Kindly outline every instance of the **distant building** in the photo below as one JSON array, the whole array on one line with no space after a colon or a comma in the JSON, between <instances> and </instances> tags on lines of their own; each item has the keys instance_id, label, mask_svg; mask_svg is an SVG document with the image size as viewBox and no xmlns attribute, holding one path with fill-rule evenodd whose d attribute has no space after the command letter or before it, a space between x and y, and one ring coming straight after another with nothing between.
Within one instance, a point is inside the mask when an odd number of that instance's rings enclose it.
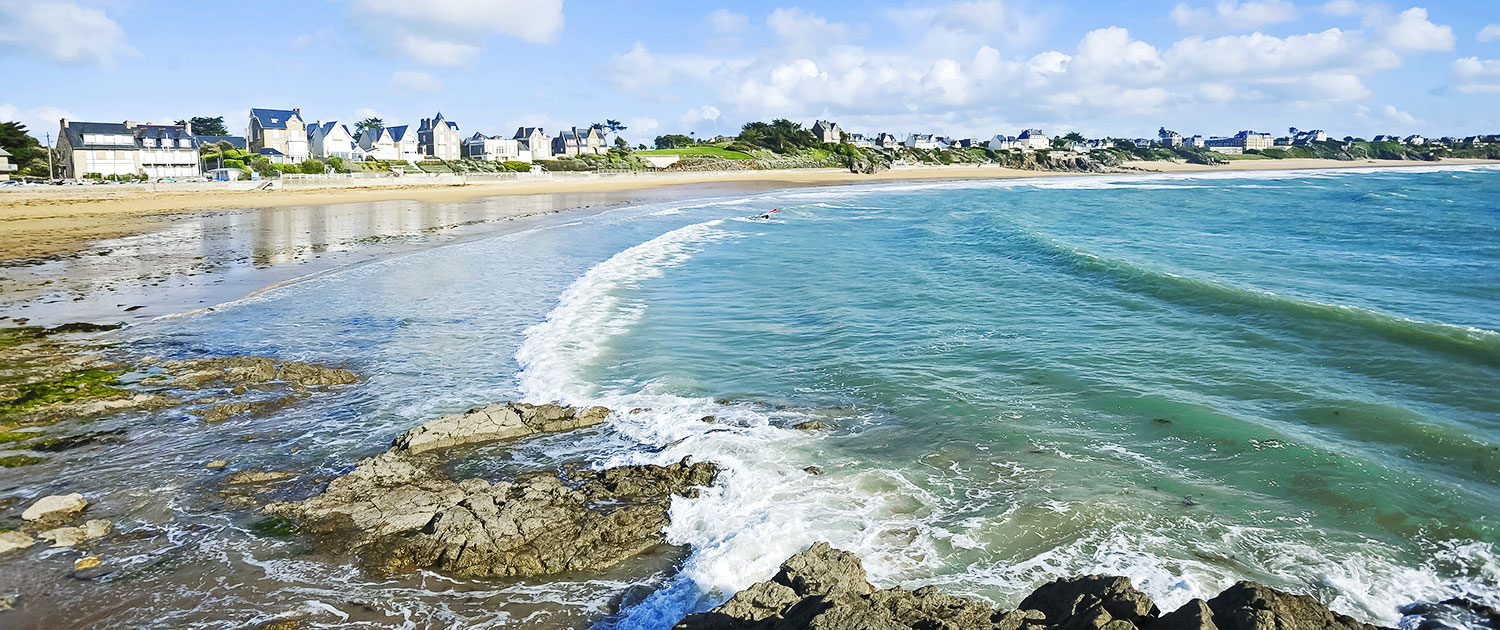
<instances>
[{"instance_id":1,"label":"distant building","mask_svg":"<svg viewBox=\"0 0 1500 630\"><path fill-rule=\"evenodd\" d=\"M463 139L457 124L444 118L439 111L435 117L421 119L417 134L418 152L424 156L434 157L443 160L454 160L460 157Z\"/></svg>"},{"instance_id":2,"label":"distant building","mask_svg":"<svg viewBox=\"0 0 1500 630\"><path fill-rule=\"evenodd\" d=\"M1422 136L1418 135L1410 135L1403 139L1406 144L1419 146L1424 144L1428 141Z\"/></svg>"},{"instance_id":3,"label":"distant building","mask_svg":"<svg viewBox=\"0 0 1500 630\"><path fill-rule=\"evenodd\" d=\"M1206 144L1205 138L1201 135L1195 135L1184 139L1184 144L1189 147L1200 148L1204 148Z\"/></svg>"},{"instance_id":4,"label":"distant building","mask_svg":"<svg viewBox=\"0 0 1500 630\"><path fill-rule=\"evenodd\" d=\"M1328 138L1327 133L1323 130L1319 129L1307 131L1300 131L1295 129L1291 129L1292 137L1292 144L1296 146L1303 146L1317 142L1325 142Z\"/></svg>"},{"instance_id":5,"label":"distant building","mask_svg":"<svg viewBox=\"0 0 1500 630\"><path fill-rule=\"evenodd\" d=\"M1273 147L1275 143L1271 134L1247 130L1238 132L1235 136L1224 138L1220 137L1208 139L1205 144L1209 149L1237 148L1242 151L1252 149L1259 150Z\"/></svg>"},{"instance_id":6,"label":"distant building","mask_svg":"<svg viewBox=\"0 0 1500 630\"><path fill-rule=\"evenodd\" d=\"M1016 138L1022 149L1035 150L1048 149L1051 145L1051 139L1047 136L1039 129L1028 129L1021 132Z\"/></svg>"},{"instance_id":7,"label":"distant building","mask_svg":"<svg viewBox=\"0 0 1500 630\"><path fill-rule=\"evenodd\" d=\"M401 149L395 141L389 129L384 127L366 127L359 132L356 142L363 156L372 159L386 161L399 161L403 159Z\"/></svg>"},{"instance_id":8,"label":"distant building","mask_svg":"<svg viewBox=\"0 0 1500 630\"><path fill-rule=\"evenodd\" d=\"M1014 136L1006 136L1002 134L996 134L987 144L988 148L998 151L1003 150L1019 149L1020 147Z\"/></svg>"},{"instance_id":9,"label":"distant building","mask_svg":"<svg viewBox=\"0 0 1500 630\"><path fill-rule=\"evenodd\" d=\"M882 132L876 137L875 144L882 149L893 150L901 145L901 140L892 134Z\"/></svg>"},{"instance_id":10,"label":"distant building","mask_svg":"<svg viewBox=\"0 0 1500 630\"><path fill-rule=\"evenodd\" d=\"M190 124L174 125L139 124L132 121L117 123L74 122L62 118L57 148L61 154L61 177L78 179L94 173L103 176L118 175L145 175L150 178L190 177L201 174L196 141L192 135Z\"/></svg>"},{"instance_id":11,"label":"distant building","mask_svg":"<svg viewBox=\"0 0 1500 630\"><path fill-rule=\"evenodd\" d=\"M346 160L357 160L362 158L363 153L347 126L336 121L317 122L308 127L308 140L310 155L316 158L325 159L336 157Z\"/></svg>"},{"instance_id":12,"label":"distant building","mask_svg":"<svg viewBox=\"0 0 1500 630\"><path fill-rule=\"evenodd\" d=\"M1293 138L1289 136L1282 136L1284 137L1279 137L1274 140L1274 146L1291 146L1293 143Z\"/></svg>"},{"instance_id":13,"label":"distant building","mask_svg":"<svg viewBox=\"0 0 1500 630\"><path fill-rule=\"evenodd\" d=\"M949 146L955 148L962 148L966 149L975 147L977 144L975 140L965 138L967 139L960 139L949 142Z\"/></svg>"},{"instance_id":14,"label":"distant building","mask_svg":"<svg viewBox=\"0 0 1500 630\"><path fill-rule=\"evenodd\" d=\"M876 145L872 139L868 138L862 134L850 134L848 137L849 144L857 147L870 148L874 148Z\"/></svg>"},{"instance_id":15,"label":"distant building","mask_svg":"<svg viewBox=\"0 0 1500 630\"><path fill-rule=\"evenodd\" d=\"M548 159L553 158L553 144L552 140L541 127L519 127L514 135L513 139L520 141L523 147L531 152L533 160Z\"/></svg>"},{"instance_id":16,"label":"distant building","mask_svg":"<svg viewBox=\"0 0 1500 630\"><path fill-rule=\"evenodd\" d=\"M532 162L532 150L521 140L496 136L486 136L480 133L476 133L462 143L462 157L472 159L492 161L511 161Z\"/></svg>"},{"instance_id":17,"label":"distant building","mask_svg":"<svg viewBox=\"0 0 1500 630\"><path fill-rule=\"evenodd\" d=\"M1162 145L1169 148L1174 148L1184 145L1184 138L1180 133L1161 127L1158 133L1159 139Z\"/></svg>"},{"instance_id":18,"label":"distant building","mask_svg":"<svg viewBox=\"0 0 1500 630\"><path fill-rule=\"evenodd\" d=\"M917 149L935 149L941 147L938 139L932 134L916 134L914 133L909 135L903 143L906 147Z\"/></svg>"},{"instance_id":19,"label":"distant building","mask_svg":"<svg viewBox=\"0 0 1500 630\"><path fill-rule=\"evenodd\" d=\"M1373 142L1399 142L1400 140L1399 136L1383 134L1374 136Z\"/></svg>"},{"instance_id":20,"label":"distant building","mask_svg":"<svg viewBox=\"0 0 1500 630\"><path fill-rule=\"evenodd\" d=\"M5 181L11 178L11 173L17 172L19 166L9 163L9 159L12 155L0 147L0 181Z\"/></svg>"},{"instance_id":21,"label":"distant building","mask_svg":"<svg viewBox=\"0 0 1500 630\"><path fill-rule=\"evenodd\" d=\"M399 153L399 159L410 163L422 160L424 156L417 133L407 125L388 127L387 130Z\"/></svg>"},{"instance_id":22,"label":"distant building","mask_svg":"<svg viewBox=\"0 0 1500 630\"><path fill-rule=\"evenodd\" d=\"M264 154L261 149L273 149L288 162L299 162L307 159L310 154L308 146L306 125L300 114L300 108L285 110L254 108L251 112L247 137L250 152Z\"/></svg>"},{"instance_id":23,"label":"distant building","mask_svg":"<svg viewBox=\"0 0 1500 630\"><path fill-rule=\"evenodd\" d=\"M597 127L591 126L582 129L575 127L563 131L552 141L553 145L552 151L554 155L562 155L575 156L583 154L591 154L598 155L607 153L603 132Z\"/></svg>"},{"instance_id":24,"label":"distant building","mask_svg":"<svg viewBox=\"0 0 1500 630\"><path fill-rule=\"evenodd\" d=\"M817 119L811 129L812 134L821 142L828 143L838 143L842 142L843 130L835 123Z\"/></svg>"}]
</instances>

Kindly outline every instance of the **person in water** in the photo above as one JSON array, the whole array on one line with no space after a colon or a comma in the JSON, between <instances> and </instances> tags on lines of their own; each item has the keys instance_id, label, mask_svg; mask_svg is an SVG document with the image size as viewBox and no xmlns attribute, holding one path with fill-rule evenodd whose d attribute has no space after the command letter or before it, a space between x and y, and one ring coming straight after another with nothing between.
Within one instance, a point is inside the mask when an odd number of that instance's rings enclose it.
<instances>
[{"instance_id":1,"label":"person in water","mask_svg":"<svg viewBox=\"0 0 1500 630\"><path fill-rule=\"evenodd\" d=\"M764 219L769 219L774 214L780 210L778 207L768 212L760 215L755 218Z\"/></svg>"}]
</instances>

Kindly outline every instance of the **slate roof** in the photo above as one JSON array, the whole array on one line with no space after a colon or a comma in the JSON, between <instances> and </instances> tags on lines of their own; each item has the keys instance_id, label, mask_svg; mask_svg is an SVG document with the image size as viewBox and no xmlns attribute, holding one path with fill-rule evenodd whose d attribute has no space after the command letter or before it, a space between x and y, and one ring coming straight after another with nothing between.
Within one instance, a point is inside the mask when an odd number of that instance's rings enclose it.
<instances>
[{"instance_id":1,"label":"slate roof","mask_svg":"<svg viewBox=\"0 0 1500 630\"><path fill-rule=\"evenodd\" d=\"M263 148L259 150L258 149L257 154L269 156L282 156L283 154L278 150L274 148Z\"/></svg>"},{"instance_id":2,"label":"slate roof","mask_svg":"<svg viewBox=\"0 0 1500 630\"><path fill-rule=\"evenodd\" d=\"M283 110L273 109L251 108L251 117L259 121L261 128L266 129L285 129L287 120L298 114L292 110Z\"/></svg>"},{"instance_id":3,"label":"slate roof","mask_svg":"<svg viewBox=\"0 0 1500 630\"><path fill-rule=\"evenodd\" d=\"M68 144L75 149L83 148L96 149L133 149L138 148L138 143L135 137L135 130L122 123L76 122L71 122L63 129L68 139ZM124 144L116 143L85 143L83 139L85 134L122 135L130 135L130 142Z\"/></svg>"},{"instance_id":4,"label":"slate roof","mask_svg":"<svg viewBox=\"0 0 1500 630\"><path fill-rule=\"evenodd\" d=\"M402 125L400 126L384 128L390 135L393 141L400 143L406 136L409 129L409 125Z\"/></svg>"},{"instance_id":5,"label":"slate roof","mask_svg":"<svg viewBox=\"0 0 1500 630\"><path fill-rule=\"evenodd\" d=\"M545 135L543 128L537 127L519 127L513 139L528 139L534 134L538 134Z\"/></svg>"}]
</instances>

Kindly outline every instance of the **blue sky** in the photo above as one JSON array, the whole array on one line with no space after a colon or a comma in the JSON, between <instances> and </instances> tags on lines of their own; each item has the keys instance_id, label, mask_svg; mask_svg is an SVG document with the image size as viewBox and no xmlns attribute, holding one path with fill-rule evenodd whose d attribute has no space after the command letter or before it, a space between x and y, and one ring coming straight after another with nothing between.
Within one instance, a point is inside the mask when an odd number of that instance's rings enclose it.
<instances>
[{"instance_id":1,"label":"blue sky","mask_svg":"<svg viewBox=\"0 0 1500 630\"><path fill-rule=\"evenodd\" d=\"M930 132L983 138L1034 126L1095 136L1151 136L1161 124L1188 134L1223 135L1244 128L1281 132L1290 126L1327 129L1332 135L1500 133L1500 0L1208 0L1113 2L1074 0L963 0L955 2L763 2L496 0L350 0L235 3L134 0L0 0L0 118L25 121L37 135L56 131L57 119L158 122L200 115L221 115L241 134L250 107L301 108L307 120L354 120L374 114L393 124L409 123L440 110L466 133L510 134L519 125L580 126L614 117L630 124L626 138L641 143L660 133L732 133L746 120L786 117L806 122L829 117L853 132Z\"/></svg>"}]
</instances>

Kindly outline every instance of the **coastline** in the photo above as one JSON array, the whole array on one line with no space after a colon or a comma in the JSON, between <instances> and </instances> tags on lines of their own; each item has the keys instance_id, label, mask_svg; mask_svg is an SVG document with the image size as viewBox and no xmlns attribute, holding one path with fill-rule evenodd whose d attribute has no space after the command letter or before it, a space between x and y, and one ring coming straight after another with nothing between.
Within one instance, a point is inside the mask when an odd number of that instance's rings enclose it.
<instances>
[{"instance_id":1,"label":"coastline","mask_svg":"<svg viewBox=\"0 0 1500 630\"><path fill-rule=\"evenodd\" d=\"M0 191L0 263L40 259L79 252L92 242L141 234L170 226L174 220L211 211L257 209L398 201L447 203L506 196L617 193L699 185L751 186L760 189L912 181L999 179L1097 175L1093 173L1021 170L989 166L905 167L867 176L838 169L703 172L577 177L471 184L407 184L360 187L313 186L274 190L152 190L148 185L35 188ZM1128 162L1117 174L1142 174L1495 164L1499 161L1451 159L1435 162L1368 160L1354 162L1314 159L1236 161L1217 166L1167 162Z\"/></svg>"}]
</instances>

